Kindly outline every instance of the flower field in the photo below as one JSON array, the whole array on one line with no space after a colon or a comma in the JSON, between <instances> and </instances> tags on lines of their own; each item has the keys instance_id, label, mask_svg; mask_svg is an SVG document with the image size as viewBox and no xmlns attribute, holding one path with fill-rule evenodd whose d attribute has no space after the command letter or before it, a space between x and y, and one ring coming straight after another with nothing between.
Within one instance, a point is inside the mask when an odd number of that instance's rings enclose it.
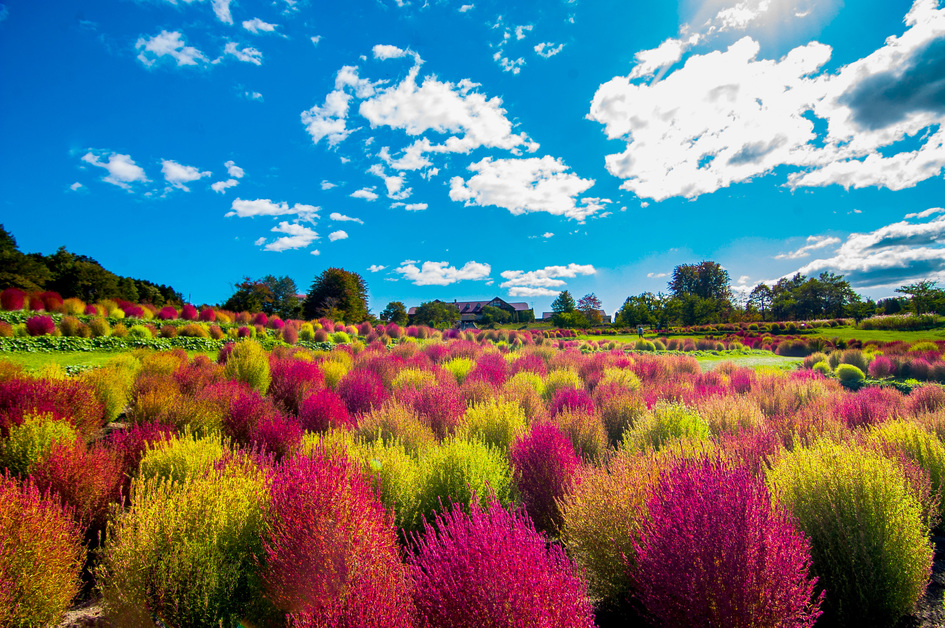
<instances>
[{"instance_id":1,"label":"flower field","mask_svg":"<svg viewBox=\"0 0 945 628\"><path fill-rule=\"evenodd\" d=\"M932 343L805 347L803 368L791 372L755 370L726 362L707 372L683 349L607 341L579 341L542 332L468 332L315 322L256 320L221 328L216 361L181 350L130 349L104 366L69 375L54 366L34 374L0 361L0 626L52 626L81 595L100 594L104 617L112 626L273 626L390 627L536 626L892 626L913 614L931 579L934 534L941 531L945 474L945 397L942 346ZM728 338L704 342L737 355L749 342ZM221 325L176 311L169 325ZM62 338L71 323L65 313L52 323Z\"/></svg>"}]
</instances>

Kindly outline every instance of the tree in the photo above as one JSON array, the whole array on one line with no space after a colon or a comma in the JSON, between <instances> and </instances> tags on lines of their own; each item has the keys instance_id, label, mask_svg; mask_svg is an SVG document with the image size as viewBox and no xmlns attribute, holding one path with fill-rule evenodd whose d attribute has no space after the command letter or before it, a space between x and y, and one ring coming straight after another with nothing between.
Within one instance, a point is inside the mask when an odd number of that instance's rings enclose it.
<instances>
[{"instance_id":1,"label":"tree","mask_svg":"<svg viewBox=\"0 0 945 628\"><path fill-rule=\"evenodd\" d=\"M689 264L679 265L674 270L672 279L669 283L669 289L672 297L680 297L686 295L692 295L704 299L728 302L731 300L730 279L728 273L720 264L710 261L703 261L696 265Z\"/></svg>"},{"instance_id":2,"label":"tree","mask_svg":"<svg viewBox=\"0 0 945 628\"><path fill-rule=\"evenodd\" d=\"M552 311L556 313L569 313L574 311L576 307L574 299L567 290L561 292L551 305Z\"/></svg>"},{"instance_id":3,"label":"tree","mask_svg":"<svg viewBox=\"0 0 945 628\"><path fill-rule=\"evenodd\" d=\"M767 321L766 314L771 305L773 297L773 293L771 287L764 283L759 283L751 292L748 298L748 305L757 309L761 313L762 321Z\"/></svg>"},{"instance_id":4,"label":"tree","mask_svg":"<svg viewBox=\"0 0 945 628\"><path fill-rule=\"evenodd\" d=\"M903 286L895 291L910 297L912 310L917 316L928 312L940 312L945 311L945 290L936 287L936 282L932 281L922 281L909 285Z\"/></svg>"},{"instance_id":5,"label":"tree","mask_svg":"<svg viewBox=\"0 0 945 628\"><path fill-rule=\"evenodd\" d=\"M578 302L577 309L591 325L596 325L602 323L602 304L599 298L594 293L590 293L583 296Z\"/></svg>"},{"instance_id":6,"label":"tree","mask_svg":"<svg viewBox=\"0 0 945 628\"><path fill-rule=\"evenodd\" d=\"M367 288L364 280L359 274L333 267L325 270L313 281L305 301L303 309L304 316L309 319L327 316L336 320L340 319L348 323L360 323L368 318Z\"/></svg>"},{"instance_id":7,"label":"tree","mask_svg":"<svg viewBox=\"0 0 945 628\"><path fill-rule=\"evenodd\" d=\"M416 310L412 318L412 323L418 325L424 325L442 328L451 327L459 320L460 316L459 309L452 304L435 300L428 302L422 303Z\"/></svg>"},{"instance_id":8,"label":"tree","mask_svg":"<svg viewBox=\"0 0 945 628\"><path fill-rule=\"evenodd\" d=\"M509 312L503 309L487 305L482 308L481 313L481 322L485 325L490 326L490 325L507 323L511 320L512 316Z\"/></svg>"},{"instance_id":9,"label":"tree","mask_svg":"<svg viewBox=\"0 0 945 628\"><path fill-rule=\"evenodd\" d=\"M243 282L236 285L236 291L223 305L223 309L239 312L244 311L254 313L259 312L272 303L274 296L270 288L264 282L246 277Z\"/></svg>"},{"instance_id":10,"label":"tree","mask_svg":"<svg viewBox=\"0 0 945 628\"><path fill-rule=\"evenodd\" d=\"M301 306L298 296L298 289L294 281L289 276L277 277L268 274L259 281L268 289L272 296L271 301L263 305L262 311L270 316L276 315L283 319L299 318L301 311Z\"/></svg>"},{"instance_id":11,"label":"tree","mask_svg":"<svg viewBox=\"0 0 945 628\"><path fill-rule=\"evenodd\" d=\"M401 302L394 301L396 302L390 302L380 314L380 319L385 322L393 323L401 326L407 324L408 316L405 305Z\"/></svg>"},{"instance_id":12,"label":"tree","mask_svg":"<svg viewBox=\"0 0 945 628\"><path fill-rule=\"evenodd\" d=\"M615 323L626 327L649 326L666 327L665 299L662 294L658 295L649 292L645 292L639 295L628 297L615 316Z\"/></svg>"}]
</instances>

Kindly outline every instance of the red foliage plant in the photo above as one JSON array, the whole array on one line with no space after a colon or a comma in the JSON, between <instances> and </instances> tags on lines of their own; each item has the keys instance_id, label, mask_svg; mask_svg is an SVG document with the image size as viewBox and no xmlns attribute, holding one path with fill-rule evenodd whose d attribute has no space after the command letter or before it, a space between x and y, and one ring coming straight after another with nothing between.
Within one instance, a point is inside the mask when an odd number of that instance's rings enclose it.
<instances>
[{"instance_id":1,"label":"red foliage plant","mask_svg":"<svg viewBox=\"0 0 945 628\"><path fill-rule=\"evenodd\" d=\"M26 321L26 329L30 336L39 336L52 334L55 330L55 322L51 317L42 315L31 317Z\"/></svg>"},{"instance_id":2,"label":"red foliage plant","mask_svg":"<svg viewBox=\"0 0 945 628\"><path fill-rule=\"evenodd\" d=\"M277 316L271 317L266 324L269 329L278 330L285 328L285 322Z\"/></svg>"},{"instance_id":3,"label":"red foliage plant","mask_svg":"<svg viewBox=\"0 0 945 628\"><path fill-rule=\"evenodd\" d=\"M124 486L126 490L130 484L130 479L135 473L139 464L150 444L170 439L177 431L171 426L159 423L144 423L132 425L126 430L112 432L107 446L117 455L124 478Z\"/></svg>"},{"instance_id":4,"label":"red foliage plant","mask_svg":"<svg viewBox=\"0 0 945 628\"><path fill-rule=\"evenodd\" d=\"M912 414L917 415L924 413L931 413L945 407L945 391L939 386L933 384L914 388L906 400L907 407Z\"/></svg>"},{"instance_id":5,"label":"red foliage plant","mask_svg":"<svg viewBox=\"0 0 945 628\"><path fill-rule=\"evenodd\" d=\"M582 389L566 387L558 390L549 406L549 415L554 416L565 410L572 410L591 414L595 412L595 404L589 393Z\"/></svg>"},{"instance_id":6,"label":"red foliage plant","mask_svg":"<svg viewBox=\"0 0 945 628\"><path fill-rule=\"evenodd\" d=\"M367 481L346 460L329 458L322 450L313 457L299 456L277 467L272 479L270 524L263 536L265 559L261 566L261 576L267 596L277 607L288 614L292 626L309 628L399 628L413 625L409 575L400 558L392 519Z\"/></svg>"},{"instance_id":7,"label":"red foliage plant","mask_svg":"<svg viewBox=\"0 0 945 628\"><path fill-rule=\"evenodd\" d=\"M293 345L297 343L298 339L298 328L294 325L289 324L282 328L282 340L288 344Z\"/></svg>"},{"instance_id":8,"label":"red foliage plant","mask_svg":"<svg viewBox=\"0 0 945 628\"><path fill-rule=\"evenodd\" d=\"M840 397L837 409L837 415L849 428L866 427L875 425L900 414L904 404L903 395L893 388L879 387L869 387L858 392Z\"/></svg>"},{"instance_id":9,"label":"red foliage plant","mask_svg":"<svg viewBox=\"0 0 945 628\"><path fill-rule=\"evenodd\" d=\"M52 291L47 291L39 294L38 298L42 301L43 307L46 311L52 312L57 310L63 305L63 300L59 293Z\"/></svg>"},{"instance_id":10,"label":"red foliage plant","mask_svg":"<svg viewBox=\"0 0 945 628\"><path fill-rule=\"evenodd\" d=\"M398 401L418 414L425 424L431 428L438 438L442 439L453 433L458 425L467 407L466 403L455 384L444 383L434 386L427 386L420 389L408 387L398 392Z\"/></svg>"},{"instance_id":11,"label":"red foliage plant","mask_svg":"<svg viewBox=\"0 0 945 628\"><path fill-rule=\"evenodd\" d=\"M538 529L549 533L557 530L563 520L557 503L568 491L581 464L571 442L556 425L548 423L537 423L513 444L509 455L513 470L513 481L521 497L524 508Z\"/></svg>"},{"instance_id":12,"label":"red foliage plant","mask_svg":"<svg viewBox=\"0 0 945 628\"><path fill-rule=\"evenodd\" d=\"M23 291L15 287L11 287L3 290L0 294L0 308L6 311L18 311L23 309L27 301L27 294Z\"/></svg>"},{"instance_id":13,"label":"red foliage plant","mask_svg":"<svg viewBox=\"0 0 945 628\"><path fill-rule=\"evenodd\" d=\"M271 381L268 391L270 398L285 412L298 415L303 399L313 391L324 387L324 376L322 371L316 363L292 358L280 358L270 357L270 365Z\"/></svg>"},{"instance_id":14,"label":"red foliage plant","mask_svg":"<svg viewBox=\"0 0 945 628\"><path fill-rule=\"evenodd\" d=\"M253 325L260 325L265 326L268 321L268 316L262 312L257 312L253 317L251 321Z\"/></svg>"},{"instance_id":15,"label":"red foliage plant","mask_svg":"<svg viewBox=\"0 0 945 628\"><path fill-rule=\"evenodd\" d=\"M160 320L172 320L178 318L178 313L175 307L169 306L165 306L156 314L156 318Z\"/></svg>"},{"instance_id":16,"label":"red foliage plant","mask_svg":"<svg viewBox=\"0 0 945 628\"><path fill-rule=\"evenodd\" d=\"M299 415L301 425L306 430L317 432L326 431L333 428L338 429L356 428L356 420L348 411L345 401L335 392L326 388L322 388L315 391L304 400Z\"/></svg>"},{"instance_id":17,"label":"red foliage plant","mask_svg":"<svg viewBox=\"0 0 945 628\"><path fill-rule=\"evenodd\" d=\"M527 371L535 373L543 377L547 374L547 368L544 360L537 354L531 353L523 356L512 363L510 369L510 375L514 375L523 371Z\"/></svg>"},{"instance_id":18,"label":"red foliage plant","mask_svg":"<svg viewBox=\"0 0 945 628\"><path fill-rule=\"evenodd\" d=\"M559 545L547 545L544 535L536 531L526 515L505 510L497 501L484 510L475 500L468 516L458 504L426 526L425 534L413 537L415 551L408 559L414 570L415 595L419 626L425 628L479 628L483 626L538 626L550 628L590 628L594 626L593 611L584 582Z\"/></svg>"},{"instance_id":19,"label":"red foliage plant","mask_svg":"<svg viewBox=\"0 0 945 628\"><path fill-rule=\"evenodd\" d=\"M51 414L55 419L66 421L72 425L84 436L89 437L100 428L104 419L104 406L98 399L93 388L84 382L73 380L60 380L13 378L0 383L0 435L6 435L11 426L21 424L26 414Z\"/></svg>"},{"instance_id":20,"label":"red foliage plant","mask_svg":"<svg viewBox=\"0 0 945 628\"><path fill-rule=\"evenodd\" d=\"M174 377L183 393L193 395L201 391L208 386L223 381L224 375L222 366L213 362L205 355L199 355L189 362L183 361L175 373Z\"/></svg>"},{"instance_id":21,"label":"red foliage plant","mask_svg":"<svg viewBox=\"0 0 945 628\"><path fill-rule=\"evenodd\" d=\"M870 363L868 369L869 376L876 379L882 379L894 375L897 370L896 366L892 360L884 356L876 356Z\"/></svg>"},{"instance_id":22,"label":"red foliage plant","mask_svg":"<svg viewBox=\"0 0 945 628\"><path fill-rule=\"evenodd\" d=\"M218 384L221 389L229 388L230 404L223 416L222 422L224 432L238 444L247 445L252 441L256 428L261 422L270 420L279 415L279 411L268 397L262 396L259 392L240 383L230 381Z\"/></svg>"},{"instance_id":23,"label":"red foliage plant","mask_svg":"<svg viewBox=\"0 0 945 628\"><path fill-rule=\"evenodd\" d=\"M359 368L356 368L348 372L339 382L337 391L351 414L360 414L368 412L373 408L379 408L387 398L387 393L380 377L373 372Z\"/></svg>"},{"instance_id":24,"label":"red foliage plant","mask_svg":"<svg viewBox=\"0 0 945 628\"><path fill-rule=\"evenodd\" d=\"M808 577L811 563L809 544L787 515L774 506L763 482L744 469L729 468L720 460L682 460L663 474L648 499L648 517L642 524L639 540L634 542L636 570L630 573L638 599L658 625L675 627L720 626L735 628L773 628L813 626L820 614L819 607L824 594L814 597L815 578Z\"/></svg>"},{"instance_id":25,"label":"red foliage plant","mask_svg":"<svg viewBox=\"0 0 945 628\"><path fill-rule=\"evenodd\" d=\"M486 353L479 356L474 367L467 376L467 381L485 381L493 386L500 387L506 380L507 376L508 364L503 356L498 353Z\"/></svg>"},{"instance_id":26,"label":"red foliage plant","mask_svg":"<svg viewBox=\"0 0 945 628\"><path fill-rule=\"evenodd\" d=\"M262 417L256 424L252 432L251 443L257 447L260 452L273 455L275 460L282 460L289 456L297 451L301 443L304 431L296 417L279 414L269 414Z\"/></svg>"},{"instance_id":27,"label":"red foliage plant","mask_svg":"<svg viewBox=\"0 0 945 628\"><path fill-rule=\"evenodd\" d=\"M203 322L215 322L216 318L216 313L214 309L209 307L202 309L199 313L199 320Z\"/></svg>"},{"instance_id":28,"label":"red foliage plant","mask_svg":"<svg viewBox=\"0 0 945 628\"><path fill-rule=\"evenodd\" d=\"M179 318L186 320L191 321L197 320L198 316L198 311L192 304L186 304L181 307Z\"/></svg>"}]
</instances>

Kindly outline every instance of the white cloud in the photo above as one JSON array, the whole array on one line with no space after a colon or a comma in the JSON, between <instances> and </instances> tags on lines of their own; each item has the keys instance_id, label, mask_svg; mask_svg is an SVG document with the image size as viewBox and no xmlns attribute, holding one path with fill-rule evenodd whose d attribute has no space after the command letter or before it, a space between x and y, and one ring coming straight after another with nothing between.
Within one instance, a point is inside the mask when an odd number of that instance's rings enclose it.
<instances>
[{"instance_id":1,"label":"white cloud","mask_svg":"<svg viewBox=\"0 0 945 628\"><path fill-rule=\"evenodd\" d=\"M339 212L334 212L329 215L330 219L334 221L345 222L353 222L364 225L363 219L352 217L338 213Z\"/></svg>"},{"instance_id":2,"label":"white cloud","mask_svg":"<svg viewBox=\"0 0 945 628\"><path fill-rule=\"evenodd\" d=\"M74 182L70 187L71 191L76 191L84 187L82 183L78 182Z\"/></svg>"},{"instance_id":3,"label":"white cloud","mask_svg":"<svg viewBox=\"0 0 945 628\"><path fill-rule=\"evenodd\" d=\"M251 20L243 21L242 26L244 29L252 33L257 34L261 32L274 32L277 26L276 24L267 23L259 18L254 18Z\"/></svg>"},{"instance_id":4,"label":"white cloud","mask_svg":"<svg viewBox=\"0 0 945 628\"><path fill-rule=\"evenodd\" d=\"M108 173L103 179L104 181L128 190L132 189L130 183L140 182L144 183L149 181L143 169L134 163L129 154L107 153L107 162L102 162L100 156L90 151L80 159L94 166L104 168Z\"/></svg>"},{"instance_id":5,"label":"white cloud","mask_svg":"<svg viewBox=\"0 0 945 628\"><path fill-rule=\"evenodd\" d=\"M162 160L162 171L166 181L174 187L186 191L191 191L185 184L202 178L211 176L212 172L208 171L201 172L197 167L183 165L171 160Z\"/></svg>"},{"instance_id":6,"label":"white cloud","mask_svg":"<svg viewBox=\"0 0 945 628\"><path fill-rule=\"evenodd\" d=\"M556 47L553 43L547 42L543 42L534 46L535 52L545 59L549 58L561 52L565 44L558 44Z\"/></svg>"},{"instance_id":7,"label":"white cloud","mask_svg":"<svg viewBox=\"0 0 945 628\"><path fill-rule=\"evenodd\" d=\"M265 237L259 237L254 243L255 246L260 246L266 242L267 238Z\"/></svg>"},{"instance_id":8,"label":"white cloud","mask_svg":"<svg viewBox=\"0 0 945 628\"><path fill-rule=\"evenodd\" d=\"M321 254L321 252L317 249L311 251L311 255L316 256L322 255Z\"/></svg>"},{"instance_id":9,"label":"white cloud","mask_svg":"<svg viewBox=\"0 0 945 628\"><path fill-rule=\"evenodd\" d=\"M329 234L329 240L333 242L339 240L348 239L348 235L344 230L339 230Z\"/></svg>"},{"instance_id":10,"label":"white cloud","mask_svg":"<svg viewBox=\"0 0 945 628\"><path fill-rule=\"evenodd\" d=\"M486 279L491 271L491 265L470 261L458 269L445 262L436 262L428 261L423 263L421 267L417 267L415 262L407 260L394 270L415 285L422 286L433 285L444 286L465 280L479 280Z\"/></svg>"},{"instance_id":11,"label":"white cloud","mask_svg":"<svg viewBox=\"0 0 945 628\"><path fill-rule=\"evenodd\" d=\"M353 198L357 198L366 200L371 201L375 201L380 196L374 192L374 188L363 188L353 192L350 196Z\"/></svg>"},{"instance_id":12,"label":"white cloud","mask_svg":"<svg viewBox=\"0 0 945 628\"><path fill-rule=\"evenodd\" d=\"M520 73L525 64L525 59L520 57L516 59L511 59L505 56L501 50L494 53L493 58L502 68L504 72L510 72L516 75Z\"/></svg>"},{"instance_id":13,"label":"white cloud","mask_svg":"<svg viewBox=\"0 0 945 628\"><path fill-rule=\"evenodd\" d=\"M507 281L500 284L500 288L506 288L511 296L528 297L557 295L566 284L565 279L572 279L580 275L587 276L596 274L596 269L591 265L582 265L571 263L566 266L548 266L542 269L532 271L512 270L504 271L499 275Z\"/></svg>"},{"instance_id":14,"label":"white cloud","mask_svg":"<svg viewBox=\"0 0 945 628\"><path fill-rule=\"evenodd\" d=\"M807 244L794 251L787 253L782 253L775 256L775 259L798 259L809 256L813 251L842 243L840 239L835 237L819 236L809 236L807 239Z\"/></svg>"},{"instance_id":15,"label":"white cloud","mask_svg":"<svg viewBox=\"0 0 945 628\"><path fill-rule=\"evenodd\" d=\"M545 232L542 236L543 238L548 239L554 236L554 233L550 232Z\"/></svg>"},{"instance_id":16,"label":"white cloud","mask_svg":"<svg viewBox=\"0 0 945 628\"><path fill-rule=\"evenodd\" d=\"M945 105L939 95L945 82L939 69L945 58L945 10L934 0L916 0L905 18L906 30L901 36L889 36L882 47L863 58L844 65L833 73L822 71L832 54L831 47L815 42L795 48L779 60L759 59L760 44L746 36L722 51L690 55L681 68L647 82L635 81L679 60L692 40L669 40L655 50L638 53L638 66L627 77L616 77L598 88L588 117L603 124L608 138L626 140L626 151L605 158L610 173L625 180L622 187L642 197L660 200L674 196L691 198L786 167L789 187L841 185L846 188L883 187L898 191L941 174L945 165ZM742 3L712 22L712 28L737 30L756 20L766 11L766 1ZM895 145L908 138L913 140L909 149Z\"/></svg>"},{"instance_id":17,"label":"white cloud","mask_svg":"<svg viewBox=\"0 0 945 628\"><path fill-rule=\"evenodd\" d=\"M240 50L237 43L232 41L226 43L224 53L236 57L240 62L252 63L258 66L262 64L262 52L257 49L250 47L246 47Z\"/></svg>"},{"instance_id":18,"label":"white cloud","mask_svg":"<svg viewBox=\"0 0 945 628\"><path fill-rule=\"evenodd\" d=\"M346 128L346 120L349 110L349 104L353 96L345 90L351 89L357 98L370 98L374 93L374 85L368 80L359 78L357 68L353 66L343 66L336 75L335 89L326 96L325 105L313 107L301 113L301 120L316 145L323 138L327 137L330 146L334 146L345 139L355 130Z\"/></svg>"},{"instance_id":19,"label":"white cloud","mask_svg":"<svg viewBox=\"0 0 945 628\"><path fill-rule=\"evenodd\" d=\"M477 173L465 181L460 177L451 178L450 198L455 201L462 201L467 205L493 205L507 209L515 216L531 212L547 212L554 215L562 215L579 221L601 209L602 205L594 199L582 199L578 204L577 197L595 184L593 179L582 179L571 172L563 162L550 156L539 158L493 160L489 157L469 165L468 170Z\"/></svg>"},{"instance_id":20,"label":"white cloud","mask_svg":"<svg viewBox=\"0 0 945 628\"><path fill-rule=\"evenodd\" d=\"M244 200L237 198L232 202L231 211L224 215L228 217L235 216L242 218L260 216L280 216L297 215L299 219L310 222L318 218L318 207L297 203L290 207L287 202L275 203L268 199Z\"/></svg>"},{"instance_id":21,"label":"white cloud","mask_svg":"<svg viewBox=\"0 0 945 628\"><path fill-rule=\"evenodd\" d=\"M278 238L264 247L266 251L282 252L286 250L291 250L303 248L308 246L320 236L313 230L297 223L291 223L284 221L277 226L271 229L272 232L288 234L286 236Z\"/></svg>"},{"instance_id":22,"label":"white cloud","mask_svg":"<svg viewBox=\"0 0 945 628\"><path fill-rule=\"evenodd\" d=\"M412 192L411 188L403 189L404 177L397 175L388 176L381 164L375 164L369 168L368 172L383 179L387 190L387 196L392 199L401 200L409 197Z\"/></svg>"},{"instance_id":23,"label":"white cloud","mask_svg":"<svg viewBox=\"0 0 945 628\"><path fill-rule=\"evenodd\" d=\"M238 179L243 177L245 173L243 169L236 165L234 161L230 160L224 164L227 169L229 176Z\"/></svg>"},{"instance_id":24,"label":"white cloud","mask_svg":"<svg viewBox=\"0 0 945 628\"><path fill-rule=\"evenodd\" d=\"M312 40L313 45L318 46L319 43L322 38L322 36L318 35L320 36L314 36L310 37L311 42Z\"/></svg>"},{"instance_id":25,"label":"white cloud","mask_svg":"<svg viewBox=\"0 0 945 628\"><path fill-rule=\"evenodd\" d=\"M927 218L936 214L945 213L945 208L930 208L921 212L905 214L905 219L923 218Z\"/></svg>"},{"instance_id":26,"label":"white cloud","mask_svg":"<svg viewBox=\"0 0 945 628\"><path fill-rule=\"evenodd\" d=\"M243 96L249 100L255 101L262 102L264 101L264 97L260 92L252 91L244 91Z\"/></svg>"},{"instance_id":27,"label":"white cloud","mask_svg":"<svg viewBox=\"0 0 945 628\"><path fill-rule=\"evenodd\" d=\"M647 277L650 278L663 278L669 276L669 273L664 272L662 273L657 273L649 272L651 273L647 273Z\"/></svg>"},{"instance_id":28,"label":"white cloud","mask_svg":"<svg viewBox=\"0 0 945 628\"><path fill-rule=\"evenodd\" d=\"M386 266L373 264L368 268L369 272L374 273L378 272L387 268Z\"/></svg>"},{"instance_id":29,"label":"white cloud","mask_svg":"<svg viewBox=\"0 0 945 628\"><path fill-rule=\"evenodd\" d=\"M229 6L233 0L212 0L212 6L215 13L219 20L227 24L232 24L233 22Z\"/></svg>"},{"instance_id":30,"label":"white cloud","mask_svg":"<svg viewBox=\"0 0 945 628\"><path fill-rule=\"evenodd\" d=\"M384 60L404 57L410 54L408 51L392 45L379 44L374 46L372 50L374 58L380 60Z\"/></svg>"},{"instance_id":31,"label":"white cloud","mask_svg":"<svg viewBox=\"0 0 945 628\"><path fill-rule=\"evenodd\" d=\"M461 6L458 10L459 12L464 13L469 11L473 9L475 5L471 4L466 4Z\"/></svg>"},{"instance_id":32,"label":"white cloud","mask_svg":"<svg viewBox=\"0 0 945 628\"><path fill-rule=\"evenodd\" d=\"M139 61L149 68L164 57L169 57L175 61L177 66L195 66L207 63L208 59L203 53L196 48L185 44L181 33L176 31L172 32L162 30L159 34L147 39L142 36L137 40L135 48L140 51L137 57Z\"/></svg>"},{"instance_id":33,"label":"white cloud","mask_svg":"<svg viewBox=\"0 0 945 628\"><path fill-rule=\"evenodd\" d=\"M520 25L515 28L516 39L520 40L524 39L527 33L534 29L533 25Z\"/></svg>"},{"instance_id":34,"label":"white cloud","mask_svg":"<svg viewBox=\"0 0 945 628\"><path fill-rule=\"evenodd\" d=\"M429 208L427 203L414 203L412 204L405 204L403 208L407 211L423 211Z\"/></svg>"},{"instance_id":35,"label":"white cloud","mask_svg":"<svg viewBox=\"0 0 945 628\"><path fill-rule=\"evenodd\" d=\"M850 234L832 257L811 261L796 271L806 275L828 271L841 274L855 287L863 288L878 287L894 287L923 280L945 281L945 216L940 215L931 220L917 224L902 221L885 226L871 232Z\"/></svg>"},{"instance_id":36,"label":"white cloud","mask_svg":"<svg viewBox=\"0 0 945 628\"><path fill-rule=\"evenodd\" d=\"M229 180L215 182L210 185L211 189L216 192L221 193L225 193L226 189L237 186L239 183L239 181L235 179L227 179Z\"/></svg>"},{"instance_id":37,"label":"white cloud","mask_svg":"<svg viewBox=\"0 0 945 628\"><path fill-rule=\"evenodd\" d=\"M327 180L323 180L320 185L322 190L328 190L337 187L337 184L331 182Z\"/></svg>"}]
</instances>

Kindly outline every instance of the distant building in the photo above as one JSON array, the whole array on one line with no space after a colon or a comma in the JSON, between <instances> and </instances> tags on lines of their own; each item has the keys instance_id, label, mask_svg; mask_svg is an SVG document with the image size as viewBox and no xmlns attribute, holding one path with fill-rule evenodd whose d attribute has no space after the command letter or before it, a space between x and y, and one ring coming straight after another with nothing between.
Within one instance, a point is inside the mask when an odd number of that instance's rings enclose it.
<instances>
[{"instance_id":1,"label":"distant building","mask_svg":"<svg viewBox=\"0 0 945 628\"><path fill-rule=\"evenodd\" d=\"M510 303L496 296L490 300L476 301L459 301L455 300L451 303L438 300L436 302L446 303L455 307L459 310L460 314L459 324L462 329L482 320L484 307L494 307L508 312L512 317L512 322L522 322L535 319L531 308L526 302L518 302ZM408 316L412 316L416 313L417 307L411 307L408 311Z\"/></svg>"}]
</instances>

